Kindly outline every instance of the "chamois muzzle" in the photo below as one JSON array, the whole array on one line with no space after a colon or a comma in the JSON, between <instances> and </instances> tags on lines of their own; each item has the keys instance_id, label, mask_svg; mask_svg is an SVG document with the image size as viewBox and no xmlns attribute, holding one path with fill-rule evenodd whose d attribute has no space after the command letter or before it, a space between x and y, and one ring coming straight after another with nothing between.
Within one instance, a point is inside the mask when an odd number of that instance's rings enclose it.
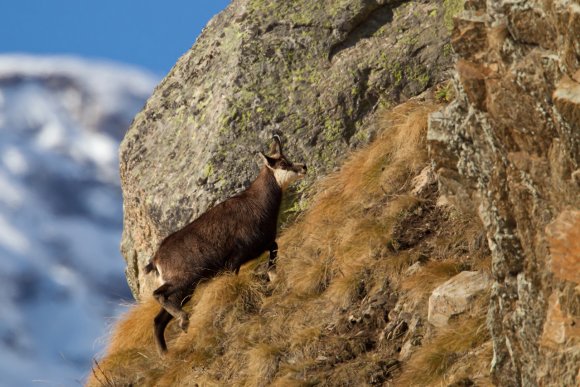
<instances>
[{"instance_id":1,"label":"chamois muzzle","mask_svg":"<svg viewBox=\"0 0 580 387\"><path fill-rule=\"evenodd\" d=\"M301 177L302 177L306 174L307 170L307 168L306 164L301 163L298 163L294 164L294 171Z\"/></svg>"}]
</instances>

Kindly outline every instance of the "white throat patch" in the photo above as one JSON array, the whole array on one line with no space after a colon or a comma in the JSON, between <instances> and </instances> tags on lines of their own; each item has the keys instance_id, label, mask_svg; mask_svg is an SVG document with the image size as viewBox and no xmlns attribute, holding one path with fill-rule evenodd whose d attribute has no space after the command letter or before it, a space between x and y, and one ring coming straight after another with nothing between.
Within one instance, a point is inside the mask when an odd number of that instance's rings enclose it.
<instances>
[{"instance_id":1,"label":"white throat patch","mask_svg":"<svg viewBox=\"0 0 580 387\"><path fill-rule=\"evenodd\" d=\"M300 177L299 174L293 171L289 170L277 169L273 169L274 175L275 178L279 186L283 189L284 189L293 182L297 180Z\"/></svg>"}]
</instances>

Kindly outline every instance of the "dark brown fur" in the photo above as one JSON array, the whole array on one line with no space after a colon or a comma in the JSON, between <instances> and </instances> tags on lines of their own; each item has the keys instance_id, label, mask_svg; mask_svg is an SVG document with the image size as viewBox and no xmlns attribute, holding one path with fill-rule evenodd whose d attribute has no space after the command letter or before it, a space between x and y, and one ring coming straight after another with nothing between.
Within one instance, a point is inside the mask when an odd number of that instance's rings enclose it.
<instances>
[{"instance_id":1,"label":"dark brown fur","mask_svg":"<svg viewBox=\"0 0 580 387\"><path fill-rule=\"evenodd\" d=\"M276 181L273 169L282 168L304 173L307 167L291 163L282 155L278 139L278 152L272 157L264 157L267 163L262 168L256 180L244 191L217 205L180 230L168 236L162 243L150 263L145 267L145 272L158 271L165 283L152 293L162 307L154 322L157 347L161 354L167 350L163 332L172 318L177 318L181 327L184 331L188 329L189 316L182 308L201 280L208 279L225 270L238 272L241 265L256 258L264 252L270 250L270 266L276 257L277 246L275 241L278 215L282 198L282 189Z\"/></svg>"}]
</instances>

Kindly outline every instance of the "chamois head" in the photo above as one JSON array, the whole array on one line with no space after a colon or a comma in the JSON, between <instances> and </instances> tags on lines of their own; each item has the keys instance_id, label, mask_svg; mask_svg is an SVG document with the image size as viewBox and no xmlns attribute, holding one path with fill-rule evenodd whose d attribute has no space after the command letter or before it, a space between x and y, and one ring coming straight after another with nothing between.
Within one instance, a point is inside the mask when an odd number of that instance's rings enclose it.
<instances>
[{"instance_id":1,"label":"chamois head","mask_svg":"<svg viewBox=\"0 0 580 387\"><path fill-rule=\"evenodd\" d=\"M274 141L271 146L269 155L266 155L261 152L260 153L266 167L270 169L273 173L279 186L283 189L296 180L304 176L307 169L305 164L301 163L293 163L286 158L282 151L282 145L279 135L274 135Z\"/></svg>"}]
</instances>

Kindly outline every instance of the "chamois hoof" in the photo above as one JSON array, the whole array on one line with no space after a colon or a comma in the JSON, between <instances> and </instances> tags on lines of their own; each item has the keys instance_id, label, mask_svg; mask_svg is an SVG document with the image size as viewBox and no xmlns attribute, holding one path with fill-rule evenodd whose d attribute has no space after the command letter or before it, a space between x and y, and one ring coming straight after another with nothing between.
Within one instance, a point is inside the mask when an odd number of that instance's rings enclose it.
<instances>
[{"instance_id":1,"label":"chamois hoof","mask_svg":"<svg viewBox=\"0 0 580 387\"><path fill-rule=\"evenodd\" d=\"M189 325L189 317L188 315L184 315L180 320L179 322L179 326L185 334L186 333L187 333Z\"/></svg>"}]
</instances>

